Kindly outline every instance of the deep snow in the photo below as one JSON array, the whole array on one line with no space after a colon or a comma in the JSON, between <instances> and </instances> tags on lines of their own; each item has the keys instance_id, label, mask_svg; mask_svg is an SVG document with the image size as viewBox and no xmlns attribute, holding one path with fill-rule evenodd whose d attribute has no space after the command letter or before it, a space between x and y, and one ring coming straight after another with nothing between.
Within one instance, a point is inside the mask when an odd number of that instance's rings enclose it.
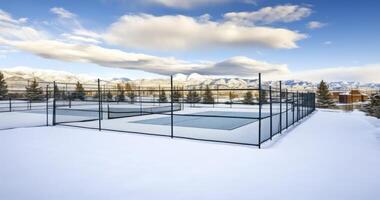
<instances>
[{"instance_id":1,"label":"deep snow","mask_svg":"<svg viewBox=\"0 0 380 200\"><path fill-rule=\"evenodd\" d=\"M0 131L0 199L34 199L38 200L49 199L165 199L325 199L378 199L380 195L380 125L379 120L365 116L359 112L348 113L324 110L319 110L303 123L279 136L272 142L266 143L263 149L251 147L148 136L62 127L25 128Z\"/></svg>"}]
</instances>

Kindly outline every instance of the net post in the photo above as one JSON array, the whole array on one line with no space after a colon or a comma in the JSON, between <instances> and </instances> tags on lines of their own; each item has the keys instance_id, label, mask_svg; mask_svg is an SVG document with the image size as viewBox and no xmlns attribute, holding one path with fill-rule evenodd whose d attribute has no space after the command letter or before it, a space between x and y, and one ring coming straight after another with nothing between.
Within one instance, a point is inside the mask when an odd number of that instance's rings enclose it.
<instances>
[{"instance_id":1,"label":"net post","mask_svg":"<svg viewBox=\"0 0 380 200\"><path fill-rule=\"evenodd\" d=\"M282 81L279 81L280 98L280 112L279 119L280 119L279 123L280 125L279 130L280 128L280 135L282 131Z\"/></svg>"},{"instance_id":2,"label":"net post","mask_svg":"<svg viewBox=\"0 0 380 200\"><path fill-rule=\"evenodd\" d=\"M261 108L262 110L261 106L262 96L261 98L262 93L261 78L261 73L258 74L259 78L258 76L259 86L259 122L258 126L259 124L258 130L259 128L258 143L258 147L261 148Z\"/></svg>"},{"instance_id":3,"label":"net post","mask_svg":"<svg viewBox=\"0 0 380 200\"><path fill-rule=\"evenodd\" d=\"M286 130L288 127L288 89L285 90L286 99L285 104L286 102Z\"/></svg>"},{"instance_id":4,"label":"net post","mask_svg":"<svg viewBox=\"0 0 380 200\"><path fill-rule=\"evenodd\" d=\"M100 84L100 79L98 79L97 83L98 81L98 112L99 118L98 122L99 122L98 130L101 131L101 117L102 113L101 108L101 95L100 91L101 93Z\"/></svg>"},{"instance_id":5,"label":"net post","mask_svg":"<svg viewBox=\"0 0 380 200\"><path fill-rule=\"evenodd\" d=\"M273 123L272 119L273 121L272 116L273 115L272 108L272 90L271 86L269 86L269 90L270 106L270 138L272 141L273 133Z\"/></svg>"},{"instance_id":6,"label":"net post","mask_svg":"<svg viewBox=\"0 0 380 200\"><path fill-rule=\"evenodd\" d=\"M56 124L56 83L54 80L53 85L53 121L52 123L54 123L51 125L55 126Z\"/></svg>"},{"instance_id":7,"label":"net post","mask_svg":"<svg viewBox=\"0 0 380 200\"><path fill-rule=\"evenodd\" d=\"M49 102L48 104L49 99L48 88L49 90L49 86L47 83L46 88L46 92L45 90L46 94L45 97L46 95L46 126L49 126L48 120L49 110Z\"/></svg>"},{"instance_id":8,"label":"net post","mask_svg":"<svg viewBox=\"0 0 380 200\"><path fill-rule=\"evenodd\" d=\"M171 94L171 98L169 99L171 99L170 104L171 102L171 138L175 137L174 136L173 131L173 76L171 75L170 79L171 91L170 89Z\"/></svg>"}]
</instances>

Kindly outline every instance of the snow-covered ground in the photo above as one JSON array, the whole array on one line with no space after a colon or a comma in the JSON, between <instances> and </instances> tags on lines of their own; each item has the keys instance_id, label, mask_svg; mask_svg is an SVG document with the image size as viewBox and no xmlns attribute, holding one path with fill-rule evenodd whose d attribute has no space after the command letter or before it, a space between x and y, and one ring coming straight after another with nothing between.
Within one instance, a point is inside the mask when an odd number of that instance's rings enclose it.
<instances>
[{"instance_id":1,"label":"snow-covered ground","mask_svg":"<svg viewBox=\"0 0 380 200\"><path fill-rule=\"evenodd\" d=\"M324 110L319 110L301 124L278 137L273 141L265 144L263 150L252 147L148 136L62 127L25 128L0 131L0 199L10 200L17 199L39 200L48 199L161 199L313 199L372 199L378 199L380 195L380 120L368 117L358 111L350 113Z\"/></svg>"}]
</instances>

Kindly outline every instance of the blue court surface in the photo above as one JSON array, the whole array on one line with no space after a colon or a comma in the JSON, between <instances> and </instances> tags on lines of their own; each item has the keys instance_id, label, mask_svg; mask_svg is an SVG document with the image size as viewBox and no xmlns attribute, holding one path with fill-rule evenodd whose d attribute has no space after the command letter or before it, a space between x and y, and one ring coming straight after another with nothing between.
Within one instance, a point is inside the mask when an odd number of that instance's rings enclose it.
<instances>
[{"instance_id":1,"label":"blue court surface","mask_svg":"<svg viewBox=\"0 0 380 200\"><path fill-rule=\"evenodd\" d=\"M173 116L173 122L174 126L184 127L199 128L213 129L224 130L232 130L249 124L257 121L258 119L253 118L258 118L258 113L248 112L233 112L211 111L194 113L190 115L206 115L211 117L197 116ZM171 125L171 117L163 117L159 118L135 121L131 122L136 123L156 125ZM269 116L269 113L262 113L262 117ZM230 118L227 116L238 117L246 117L244 118ZM252 119L246 119L251 117Z\"/></svg>"}]
</instances>

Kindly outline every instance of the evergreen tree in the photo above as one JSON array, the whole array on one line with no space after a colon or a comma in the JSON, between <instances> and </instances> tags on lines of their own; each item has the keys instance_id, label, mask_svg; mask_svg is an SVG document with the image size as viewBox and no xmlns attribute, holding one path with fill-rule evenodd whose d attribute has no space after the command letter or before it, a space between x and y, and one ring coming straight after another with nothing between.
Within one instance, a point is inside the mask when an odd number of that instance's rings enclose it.
<instances>
[{"instance_id":1,"label":"evergreen tree","mask_svg":"<svg viewBox=\"0 0 380 200\"><path fill-rule=\"evenodd\" d=\"M107 101L112 101L113 100L113 96L110 90L108 90L106 97Z\"/></svg>"},{"instance_id":2,"label":"evergreen tree","mask_svg":"<svg viewBox=\"0 0 380 200\"><path fill-rule=\"evenodd\" d=\"M201 99L199 95L196 91L197 90L193 89L189 91L188 90L187 98L186 96L186 101L189 103L197 103L201 101Z\"/></svg>"},{"instance_id":3,"label":"evergreen tree","mask_svg":"<svg viewBox=\"0 0 380 200\"><path fill-rule=\"evenodd\" d=\"M259 90L261 91L261 97L260 95L261 101L261 103L267 103L268 101L267 96L266 98L267 94L267 91L264 89ZM284 97L285 99L285 96Z\"/></svg>"},{"instance_id":4,"label":"evergreen tree","mask_svg":"<svg viewBox=\"0 0 380 200\"><path fill-rule=\"evenodd\" d=\"M238 95L231 91L229 93L229 103L232 104L234 99L238 97Z\"/></svg>"},{"instance_id":5,"label":"evergreen tree","mask_svg":"<svg viewBox=\"0 0 380 200\"><path fill-rule=\"evenodd\" d=\"M317 106L323 108L330 108L335 106L335 104L332 98L328 88L327 84L322 80L319 85L317 91Z\"/></svg>"},{"instance_id":6,"label":"evergreen tree","mask_svg":"<svg viewBox=\"0 0 380 200\"><path fill-rule=\"evenodd\" d=\"M43 96L43 91L41 86L40 88L38 83L35 78L29 86L26 86L26 96L29 100L33 101L38 100L42 100Z\"/></svg>"},{"instance_id":7,"label":"evergreen tree","mask_svg":"<svg viewBox=\"0 0 380 200\"><path fill-rule=\"evenodd\" d=\"M253 95L251 91L248 91L244 96L243 103L246 104L252 104L253 102L253 98L254 100Z\"/></svg>"},{"instance_id":8,"label":"evergreen tree","mask_svg":"<svg viewBox=\"0 0 380 200\"><path fill-rule=\"evenodd\" d=\"M214 100L212 92L208 85L207 84L203 97L203 103L208 104L213 104L214 102Z\"/></svg>"},{"instance_id":9,"label":"evergreen tree","mask_svg":"<svg viewBox=\"0 0 380 200\"><path fill-rule=\"evenodd\" d=\"M2 72L0 72L0 100L5 99L8 93L7 84L6 84L4 76Z\"/></svg>"},{"instance_id":10,"label":"evergreen tree","mask_svg":"<svg viewBox=\"0 0 380 200\"><path fill-rule=\"evenodd\" d=\"M135 102L136 96L137 96L133 90L133 88L128 82L125 86L125 89L127 93L127 95L129 99L132 104Z\"/></svg>"},{"instance_id":11,"label":"evergreen tree","mask_svg":"<svg viewBox=\"0 0 380 200\"><path fill-rule=\"evenodd\" d=\"M172 97L171 97L173 100L173 102L179 102L182 96L181 92L180 94L179 88L174 88Z\"/></svg>"},{"instance_id":12,"label":"evergreen tree","mask_svg":"<svg viewBox=\"0 0 380 200\"><path fill-rule=\"evenodd\" d=\"M79 99L83 101L85 98L85 91L82 84L79 81L76 83L75 92L72 93L72 97L70 98L74 99L72 100Z\"/></svg>"},{"instance_id":13,"label":"evergreen tree","mask_svg":"<svg viewBox=\"0 0 380 200\"><path fill-rule=\"evenodd\" d=\"M165 91L163 88L160 92L159 97L159 102L162 103L168 102Z\"/></svg>"},{"instance_id":14,"label":"evergreen tree","mask_svg":"<svg viewBox=\"0 0 380 200\"><path fill-rule=\"evenodd\" d=\"M55 94L56 95L55 98L57 99L61 99L62 97L62 93L59 89L57 85L54 86Z\"/></svg>"},{"instance_id":15,"label":"evergreen tree","mask_svg":"<svg viewBox=\"0 0 380 200\"><path fill-rule=\"evenodd\" d=\"M117 101L125 101L125 92L124 88L121 84L117 84L117 95L116 97Z\"/></svg>"},{"instance_id":16,"label":"evergreen tree","mask_svg":"<svg viewBox=\"0 0 380 200\"><path fill-rule=\"evenodd\" d=\"M367 113L368 115L373 116L379 118L380 118L380 92L378 92L370 96L370 101L367 105L366 104L362 110L363 111Z\"/></svg>"}]
</instances>

